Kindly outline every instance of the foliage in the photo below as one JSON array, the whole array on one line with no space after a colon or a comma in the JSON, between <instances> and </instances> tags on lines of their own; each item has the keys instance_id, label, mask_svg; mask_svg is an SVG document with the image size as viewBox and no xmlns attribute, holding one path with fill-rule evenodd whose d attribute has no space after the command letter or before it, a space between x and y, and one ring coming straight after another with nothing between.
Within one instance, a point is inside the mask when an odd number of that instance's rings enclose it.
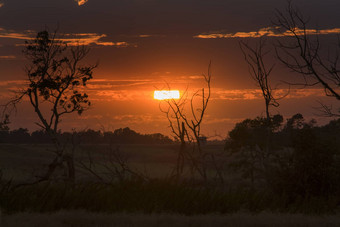
<instances>
[{"instance_id":1,"label":"foliage","mask_svg":"<svg viewBox=\"0 0 340 227\"><path fill-rule=\"evenodd\" d=\"M265 118L248 119L236 125L234 129L230 132L225 147L230 156L229 166L234 170L241 173L244 178L259 182L267 187L275 193L287 196L291 199L317 197L328 197L337 193L340 189L339 184L340 170L339 159L340 149L339 142L340 120L335 120L324 126L320 127L315 126L315 120L306 123L301 114L296 114L283 125L282 116L278 115L273 117L271 123L271 128L272 132L270 156L263 162L263 153L265 141Z\"/></svg>"},{"instance_id":2,"label":"foliage","mask_svg":"<svg viewBox=\"0 0 340 227\"><path fill-rule=\"evenodd\" d=\"M50 133L49 131L57 132L61 116L65 114L76 112L80 114L90 106L88 95L81 90L92 77L92 70L97 66L80 66L79 64L90 51L84 46L77 46L73 48L69 48L66 43L56 38L56 34L50 35L48 31L42 31L37 34L35 39L30 41L26 41L26 48L23 52L26 57L31 63L26 68L26 73L30 84L23 94L28 96L32 105L35 109L41 122L39 125L44 129ZM43 102L51 103L52 109L50 117L45 116L41 111L41 106Z\"/></svg>"},{"instance_id":3,"label":"foliage","mask_svg":"<svg viewBox=\"0 0 340 227\"><path fill-rule=\"evenodd\" d=\"M6 142L8 138L9 130L8 124L10 123L9 118L9 116L7 115L5 115L3 120L0 123L0 143L2 142Z\"/></svg>"},{"instance_id":4,"label":"foliage","mask_svg":"<svg viewBox=\"0 0 340 227\"><path fill-rule=\"evenodd\" d=\"M235 128L229 132L229 137L226 142L225 146L225 150L230 156L229 166L234 170L239 170L242 172L242 176L251 180L252 187L254 184L255 178L263 178L263 174L264 174L267 156L268 155L266 151L268 140L267 142L268 129L270 130L271 134L279 129L284 118L280 115L276 115L270 118L270 123L268 127L268 119L263 117L258 117L254 119L247 119L241 122L236 124ZM275 146L271 142L270 147Z\"/></svg>"},{"instance_id":5,"label":"foliage","mask_svg":"<svg viewBox=\"0 0 340 227\"><path fill-rule=\"evenodd\" d=\"M76 138L83 144L170 144L175 142L169 138L169 137L159 133L149 134L142 134L130 129L131 128L125 127L127 128L121 128L111 131L102 132L98 130L89 129L85 131L62 132L58 131L58 139L64 143L70 142L72 138ZM28 129L24 128L20 128L18 129L2 132L6 134L6 139L0 141L0 143L13 143L18 144L22 143L45 144L49 144L53 143L50 136L46 131L42 130L36 130L29 134Z\"/></svg>"}]
</instances>

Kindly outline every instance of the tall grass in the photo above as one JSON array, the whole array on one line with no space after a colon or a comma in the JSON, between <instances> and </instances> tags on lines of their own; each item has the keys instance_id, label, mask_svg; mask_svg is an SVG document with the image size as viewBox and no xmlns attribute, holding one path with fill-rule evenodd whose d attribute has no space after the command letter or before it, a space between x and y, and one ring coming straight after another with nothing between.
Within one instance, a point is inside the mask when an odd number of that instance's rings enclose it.
<instances>
[{"instance_id":1,"label":"tall grass","mask_svg":"<svg viewBox=\"0 0 340 227\"><path fill-rule=\"evenodd\" d=\"M30 213L20 213L8 216L4 216L1 224L4 227L56 227L73 227L77 226L86 227L94 226L99 227L109 226L122 227L185 227L189 226L196 227L264 227L302 227L325 227L340 226L340 220L339 216L309 216L298 214L285 214L263 213L255 215L247 213L237 213L229 215L217 215L213 214L205 215L186 216L174 214L154 214L148 215L137 213L118 213L114 214L96 213L79 210L61 211L52 214Z\"/></svg>"},{"instance_id":2,"label":"tall grass","mask_svg":"<svg viewBox=\"0 0 340 227\"><path fill-rule=\"evenodd\" d=\"M335 213L340 200L336 197L330 198L312 198L301 200L297 199L293 201L289 198L275 196L271 193L267 191L253 191L245 188L235 189L227 189L211 188L189 184L185 182L178 183L163 179L165 180L152 180L147 182L139 180L131 180L109 185L105 184L93 183L70 185L62 183L32 185L10 190L4 191L0 194L0 203L3 213L10 214L20 212L53 212L61 210L76 210L80 209L95 212L118 213L124 212L133 213L144 213L148 214L157 213L174 213L184 215L193 215L213 213L219 214L232 213L243 211L254 213L263 211L286 212L316 214Z\"/></svg>"}]
</instances>

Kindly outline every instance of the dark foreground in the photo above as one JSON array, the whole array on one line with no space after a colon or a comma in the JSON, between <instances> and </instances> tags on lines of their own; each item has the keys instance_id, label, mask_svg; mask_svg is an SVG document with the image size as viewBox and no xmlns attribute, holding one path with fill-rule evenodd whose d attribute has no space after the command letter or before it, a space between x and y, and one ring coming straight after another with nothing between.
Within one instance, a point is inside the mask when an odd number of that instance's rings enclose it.
<instances>
[{"instance_id":1,"label":"dark foreground","mask_svg":"<svg viewBox=\"0 0 340 227\"><path fill-rule=\"evenodd\" d=\"M170 214L152 214L154 215L120 213L116 214L94 213L79 210L77 211L61 211L54 213L47 214L35 213L19 213L12 215L3 215L1 221L1 226L6 227L16 227L20 226L31 227L62 227L79 226L86 227L95 226L99 227L103 226L132 227L188 227L186 226L203 227L211 226L218 227L226 227L230 226L235 227L261 226L290 227L296 227L300 226L309 227L340 226L340 217L335 215L327 216L309 216L298 214L287 214L261 213L256 215L245 213L238 213L227 215L202 215L186 216Z\"/></svg>"}]
</instances>

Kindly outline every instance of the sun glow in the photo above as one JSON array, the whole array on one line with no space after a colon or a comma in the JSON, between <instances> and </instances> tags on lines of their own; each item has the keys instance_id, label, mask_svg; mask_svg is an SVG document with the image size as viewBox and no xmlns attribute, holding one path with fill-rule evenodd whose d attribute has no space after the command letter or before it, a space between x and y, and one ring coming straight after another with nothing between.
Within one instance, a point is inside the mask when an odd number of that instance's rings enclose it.
<instances>
[{"instance_id":1,"label":"sun glow","mask_svg":"<svg viewBox=\"0 0 340 227\"><path fill-rule=\"evenodd\" d=\"M180 94L178 90L157 90L155 91L154 92L154 99L160 100L173 99L178 99L180 98Z\"/></svg>"},{"instance_id":2,"label":"sun glow","mask_svg":"<svg viewBox=\"0 0 340 227\"><path fill-rule=\"evenodd\" d=\"M74 0L79 3L77 4L80 6L85 4L88 0Z\"/></svg>"}]
</instances>

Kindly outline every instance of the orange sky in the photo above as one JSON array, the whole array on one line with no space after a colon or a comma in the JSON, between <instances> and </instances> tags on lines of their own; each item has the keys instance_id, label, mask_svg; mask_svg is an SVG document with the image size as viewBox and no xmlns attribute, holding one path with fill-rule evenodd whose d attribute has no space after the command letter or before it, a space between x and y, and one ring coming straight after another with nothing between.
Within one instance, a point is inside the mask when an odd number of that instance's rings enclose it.
<instances>
[{"instance_id":1,"label":"orange sky","mask_svg":"<svg viewBox=\"0 0 340 227\"><path fill-rule=\"evenodd\" d=\"M284 6L285 1L277 1L261 0L257 1L245 0L236 1L170 0L159 1L153 0L117 1L101 0L76 1L72 0L33 0L28 2L19 0L2 0L0 6L0 102L4 104L11 96L10 92L24 85L25 76L24 72L25 60L22 54L24 40L33 38L36 32L47 27L53 29L58 26L64 40L73 46L76 40L92 48L84 64L99 63L98 68L94 70L94 79L88 84L87 89L93 106L81 116L73 115L64 119L61 126L63 130L92 128L110 130L127 126L139 132L146 133L160 132L166 134L170 133L166 119L159 109L159 101L153 99L153 90L165 88L168 82L172 89L195 91L203 86L201 75L207 72L209 62L212 61L212 95L203 126L203 134L210 136L216 135L226 136L227 132L238 122L244 119L264 115L264 102L259 91L250 77L238 44L241 39L253 43L260 36L265 35L272 38L276 36L269 22L275 8ZM331 0L319 1L300 0L299 4L308 14L313 15L312 22L318 26L312 28L311 33L318 29L327 39L340 32L340 2ZM325 97L322 89L315 87L303 90L293 87L288 97L281 101L280 107L272 110L273 114L280 113L287 117L301 111L308 119L317 118L314 107L318 106L317 100L324 100L327 104L335 101ZM23 102L18 108L17 114L11 116L11 128L26 127L32 130L38 128L34 123L37 119L32 109L27 102ZM272 77L272 84L281 84L278 94L286 93L281 81L296 81L297 76L277 64ZM276 61L273 54L267 57L270 63ZM324 123L330 119L318 119Z\"/></svg>"}]
</instances>

